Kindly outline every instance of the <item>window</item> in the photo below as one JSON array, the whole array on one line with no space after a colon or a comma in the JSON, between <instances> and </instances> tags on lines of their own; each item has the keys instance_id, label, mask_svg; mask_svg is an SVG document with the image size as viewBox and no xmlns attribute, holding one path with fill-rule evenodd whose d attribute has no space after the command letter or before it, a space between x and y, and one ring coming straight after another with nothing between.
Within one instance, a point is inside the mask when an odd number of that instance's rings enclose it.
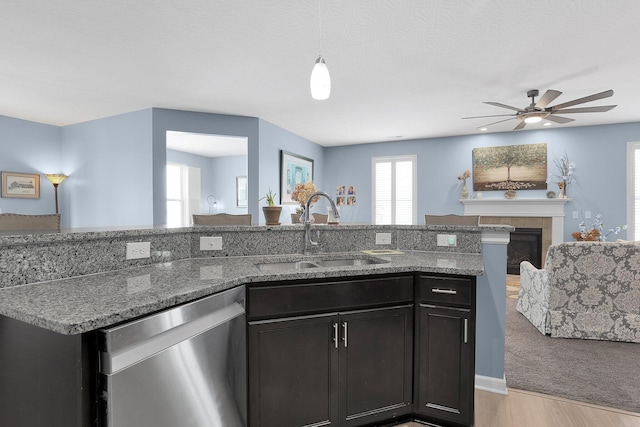
<instances>
[{"instance_id":1,"label":"window","mask_svg":"<svg viewBox=\"0 0 640 427\"><path fill-rule=\"evenodd\" d=\"M628 153L627 157L628 161L628 181L627 190L628 194L627 199L628 218L627 222L629 226L627 233L627 239L632 240L640 240L640 142L630 142L628 145Z\"/></svg>"},{"instance_id":2,"label":"window","mask_svg":"<svg viewBox=\"0 0 640 427\"><path fill-rule=\"evenodd\" d=\"M416 223L416 155L405 156L372 158L372 180L373 188L372 207L374 224L395 224L410 225Z\"/></svg>"},{"instance_id":3,"label":"window","mask_svg":"<svg viewBox=\"0 0 640 427\"><path fill-rule=\"evenodd\" d=\"M175 227L190 226L192 215L200 213L200 169L179 164L168 163L167 166L167 182L166 186L167 200L167 227Z\"/></svg>"}]
</instances>

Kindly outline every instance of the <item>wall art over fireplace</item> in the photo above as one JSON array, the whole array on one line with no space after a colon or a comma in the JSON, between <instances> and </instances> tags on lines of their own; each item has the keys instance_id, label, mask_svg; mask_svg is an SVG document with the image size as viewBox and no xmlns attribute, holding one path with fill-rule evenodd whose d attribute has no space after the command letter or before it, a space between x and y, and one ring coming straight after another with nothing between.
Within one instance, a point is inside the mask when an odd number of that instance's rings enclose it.
<instances>
[{"instance_id":1,"label":"wall art over fireplace","mask_svg":"<svg viewBox=\"0 0 640 427\"><path fill-rule=\"evenodd\" d=\"M473 149L473 191L547 189L547 143L525 144L477 148Z\"/></svg>"}]
</instances>

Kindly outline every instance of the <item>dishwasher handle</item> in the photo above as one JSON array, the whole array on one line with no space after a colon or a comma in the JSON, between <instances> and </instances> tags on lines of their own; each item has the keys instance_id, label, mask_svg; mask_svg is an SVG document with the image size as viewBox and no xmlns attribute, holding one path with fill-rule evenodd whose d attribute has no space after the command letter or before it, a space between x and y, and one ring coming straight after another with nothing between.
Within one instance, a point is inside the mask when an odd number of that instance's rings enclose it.
<instances>
[{"instance_id":1,"label":"dishwasher handle","mask_svg":"<svg viewBox=\"0 0 640 427\"><path fill-rule=\"evenodd\" d=\"M245 309L241 302L235 302L213 312L207 313L186 323L184 323L148 337L124 347L100 352L100 372L107 375L112 375L178 343L216 327L217 327L245 314ZM173 310L181 310L182 306L169 310L165 313L170 315Z\"/></svg>"}]
</instances>

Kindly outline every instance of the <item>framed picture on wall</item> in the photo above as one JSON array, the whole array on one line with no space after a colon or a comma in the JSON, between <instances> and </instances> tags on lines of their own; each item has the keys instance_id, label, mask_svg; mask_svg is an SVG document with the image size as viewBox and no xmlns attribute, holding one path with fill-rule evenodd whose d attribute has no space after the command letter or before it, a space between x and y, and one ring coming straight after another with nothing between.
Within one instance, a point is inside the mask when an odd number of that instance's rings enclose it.
<instances>
[{"instance_id":1,"label":"framed picture on wall","mask_svg":"<svg viewBox=\"0 0 640 427\"><path fill-rule=\"evenodd\" d=\"M314 160L288 152L281 150L280 173L280 183L281 187L280 192L280 204L297 204L300 203L292 200L291 195L297 183L305 183L313 180L314 174Z\"/></svg>"},{"instance_id":2,"label":"framed picture on wall","mask_svg":"<svg viewBox=\"0 0 640 427\"><path fill-rule=\"evenodd\" d=\"M40 174L31 174L11 172L2 171L2 189L1 196L4 198L19 198L40 199Z\"/></svg>"},{"instance_id":3,"label":"framed picture on wall","mask_svg":"<svg viewBox=\"0 0 640 427\"><path fill-rule=\"evenodd\" d=\"M247 207L248 203L247 199L248 191L247 176L236 176L236 207Z\"/></svg>"}]
</instances>

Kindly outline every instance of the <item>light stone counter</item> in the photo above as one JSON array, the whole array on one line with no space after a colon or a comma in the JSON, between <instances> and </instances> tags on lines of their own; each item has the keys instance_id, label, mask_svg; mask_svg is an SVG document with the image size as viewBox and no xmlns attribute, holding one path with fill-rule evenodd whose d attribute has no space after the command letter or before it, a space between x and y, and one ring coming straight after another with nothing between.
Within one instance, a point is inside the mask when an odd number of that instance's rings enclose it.
<instances>
[{"instance_id":1,"label":"light stone counter","mask_svg":"<svg viewBox=\"0 0 640 427\"><path fill-rule=\"evenodd\" d=\"M375 274L428 272L478 276L483 273L482 254L426 251L403 251L403 254L374 256L383 262L361 266L339 267L324 267L274 272L263 272L255 265L262 262L300 260L305 259L303 255L247 256L238 256L184 259L138 267L5 288L0 290L0 314L37 326L63 334L71 335L83 333L129 320L222 291L237 286L254 282L270 282L284 280L342 278ZM310 258L334 258L346 255L354 257L368 257L360 251L344 253L329 253L314 255Z\"/></svg>"}]
</instances>

